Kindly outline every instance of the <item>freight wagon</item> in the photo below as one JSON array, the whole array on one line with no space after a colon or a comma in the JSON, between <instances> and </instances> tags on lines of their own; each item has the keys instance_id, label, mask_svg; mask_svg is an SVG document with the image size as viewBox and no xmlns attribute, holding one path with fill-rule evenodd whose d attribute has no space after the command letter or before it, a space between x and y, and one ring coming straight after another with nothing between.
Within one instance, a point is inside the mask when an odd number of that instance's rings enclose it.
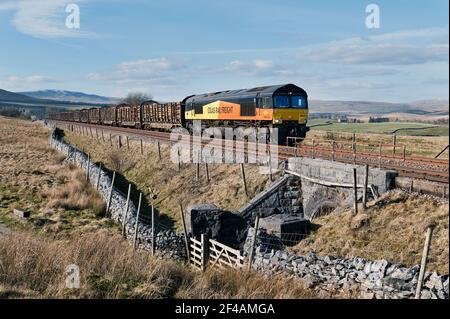
<instances>
[{"instance_id":1,"label":"freight wagon","mask_svg":"<svg viewBox=\"0 0 450 319\"><path fill-rule=\"evenodd\" d=\"M263 128L277 128L279 144L285 144L289 137L304 138L308 130L307 125L309 111L308 102L308 96L305 90L292 84L258 87L250 89L232 90L209 93L205 94L188 96L180 102L168 103L158 103L154 101L148 101L138 105L122 104L105 108L76 111L71 111L72 115L65 115L70 121L144 129L169 130L176 127L184 127L191 131L193 127L193 121L197 120L201 121L203 127L237 127L241 126ZM52 117L57 120L57 115Z\"/></svg>"}]
</instances>

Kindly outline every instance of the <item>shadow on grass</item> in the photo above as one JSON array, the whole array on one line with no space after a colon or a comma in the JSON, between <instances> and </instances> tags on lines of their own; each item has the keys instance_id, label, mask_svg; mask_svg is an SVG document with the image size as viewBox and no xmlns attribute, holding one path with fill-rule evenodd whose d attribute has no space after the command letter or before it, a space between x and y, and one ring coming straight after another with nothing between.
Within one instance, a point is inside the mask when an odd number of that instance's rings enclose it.
<instances>
[{"instance_id":1,"label":"shadow on grass","mask_svg":"<svg viewBox=\"0 0 450 319\"><path fill-rule=\"evenodd\" d=\"M148 201L145 190L140 189L137 184L126 179L124 175L116 171L116 174L114 186L126 197L128 192L128 185L131 185L130 199L134 204L137 210L139 199L139 194L142 193L142 198L140 214L140 221L147 225L151 225L151 205L153 204ZM175 221L174 219L166 215L161 212L155 207L155 225L158 230L163 230L174 229ZM99 161L92 163L97 167L101 164L103 170L111 179L113 175L113 171L107 168L104 162ZM59 139L63 139L65 135L63 130L56 128L55 131L55 137ZM83 154L86 156L88 154ZM155 200L156 203L156 197Z\"/></svg>"}]
</instances>

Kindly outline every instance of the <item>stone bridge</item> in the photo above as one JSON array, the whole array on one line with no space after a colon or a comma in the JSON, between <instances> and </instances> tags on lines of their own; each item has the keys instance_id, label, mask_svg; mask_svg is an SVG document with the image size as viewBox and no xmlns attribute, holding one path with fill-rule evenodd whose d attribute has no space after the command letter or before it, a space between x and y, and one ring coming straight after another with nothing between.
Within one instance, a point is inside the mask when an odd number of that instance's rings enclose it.
<instances>
[{"instance_id":1,"label":"stone bridge","mask_svg":"<svg viewBox=\"0 0 450 319\"><path fill-rule=\"evenodd\" d=\"M353 169L356 168L357 172L358 198L362 199L363 189L365 174L365 167L361 166L342 163L318 159L302 158L289 158L287 173L298 177L301 181L303 216L307 219L312 219L324 212L332 211L338 207L351 207L354 198L353 189ZM394 187L395 183L396 172L383 170L376 168L369 168L368 184L372 193L376 195L382 194Z\"/></svg>"}]
</instances>

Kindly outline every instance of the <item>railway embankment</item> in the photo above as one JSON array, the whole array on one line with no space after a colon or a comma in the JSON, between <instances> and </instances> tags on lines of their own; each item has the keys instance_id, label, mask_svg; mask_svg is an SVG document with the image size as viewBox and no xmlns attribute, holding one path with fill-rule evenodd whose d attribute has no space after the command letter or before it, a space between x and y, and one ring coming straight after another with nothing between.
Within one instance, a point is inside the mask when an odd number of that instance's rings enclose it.
<instances>
[{"instance_id":1,"label":"railway embankment","mask_svg":"<svg viewBox=\"0 0 450 319\"><path fill-rule=\"evenodd\" d=\"M153 249L159 256L179 260L184 260L186 256L183 234L177 234L172 230L163 225L157 221L154 222L155 228L155 233L153 234L151 223L144 215L138 215L139 205L138 207L123 193L114 185L116 172L111 177L111 172L105 170L91 161L89 156L81 150L66 143L63 138L59 130L53 128L50 142L53 147L66 156L64 163L82 167L86 172L86 178L97 190L106 203L106 215L116 222L122 227L124 236L136 243L136 245L149 252Z\"/></svg>"},{"instance_id":2,"label":"railway embankment","mask_svg":"<svg viewBox=\"0 0 450 319\"><path fill-rule=\"evenodd\" d=\"M359 257L345 258L337 258L332 255L317 255L311 251L303 255L288 252L287 248L266 250L262 241L257 247L257 252L253 268L258 271L267 274L289 273L307 282L308 286L318 293L332 293L340 290L355 291L364 298L413 298L417 283L420 266L407 267L386 259L372 260ZM440 275L436 272L427 272L425 276L424 287L420 298L448 298L448 275ZM124 221L123 211L126 199L124 194L112 192L111 217L120 223ZM75 155L71 156L71 146L58 140L57 148L67 155L67 161L73 161L80 157L79 164L92 172L96 172L96 167L89 163L87 155L81 156ZM181 252L184 247L183 238L177 234L175 239L169 235L163 241L174 244ZM128 237L132 237L134 227L133 216L136 216L136 208L134 207L128 221L125 219ZM109 190L112 182L100 172L100 189ZM138 237L143 237L145 242L149 242L147 236L152 234L143 226L138 226ZM167 255L170 259L181 255ZM251 231L249 231L246 238L251 238ZM103 195L108 201L110 196ZM421 251L419 245L416 251ZM165 250L162 245L161 250ZM94 177L91 182L95 181Z\"/></svg>"}]
</instances>

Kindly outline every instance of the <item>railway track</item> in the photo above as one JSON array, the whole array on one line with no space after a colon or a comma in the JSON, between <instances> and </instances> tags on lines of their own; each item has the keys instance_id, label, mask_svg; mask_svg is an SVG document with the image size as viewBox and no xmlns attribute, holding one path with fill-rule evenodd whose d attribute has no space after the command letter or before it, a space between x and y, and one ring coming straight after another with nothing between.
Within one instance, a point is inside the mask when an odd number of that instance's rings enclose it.
<instances>
[{"instance_id":1,"label":"railway track","mask_svg":"<svg viewBox=\"0 0 450 319\"><path fill-rule=\"evenodd\" d=\"M447 184L449 183L449 162L446 160L415 156L407 156L404 154L388 154L380 152L358 151L355 149L346 149L333 146L325 146L303 145L301 143L296 146L282 146L278 145L278 159L283 160L297 156L329 160L359 165L367 165L383 169L394 170L401 176L420 179ZM157 140L163 143L170 144L177 143L170 140L170 133L157 131L141 130L130 128L106 126L93 124L74 122L63 122L51 121L60 127L72 129L75 126L85 129L92 137L99 136L99 129L101 132L108 131L117 135L123 135L131 137ZM258 149L254 142L242 142L236 141L233 145L233 152L244 150L245 157L250 155L257 156L254 150ZM221 146L228 147L222 140L218 143L207 141L202 141L201 146ZM189 140L192 144L192 135Z\"/></svg>"}]
</instances>

